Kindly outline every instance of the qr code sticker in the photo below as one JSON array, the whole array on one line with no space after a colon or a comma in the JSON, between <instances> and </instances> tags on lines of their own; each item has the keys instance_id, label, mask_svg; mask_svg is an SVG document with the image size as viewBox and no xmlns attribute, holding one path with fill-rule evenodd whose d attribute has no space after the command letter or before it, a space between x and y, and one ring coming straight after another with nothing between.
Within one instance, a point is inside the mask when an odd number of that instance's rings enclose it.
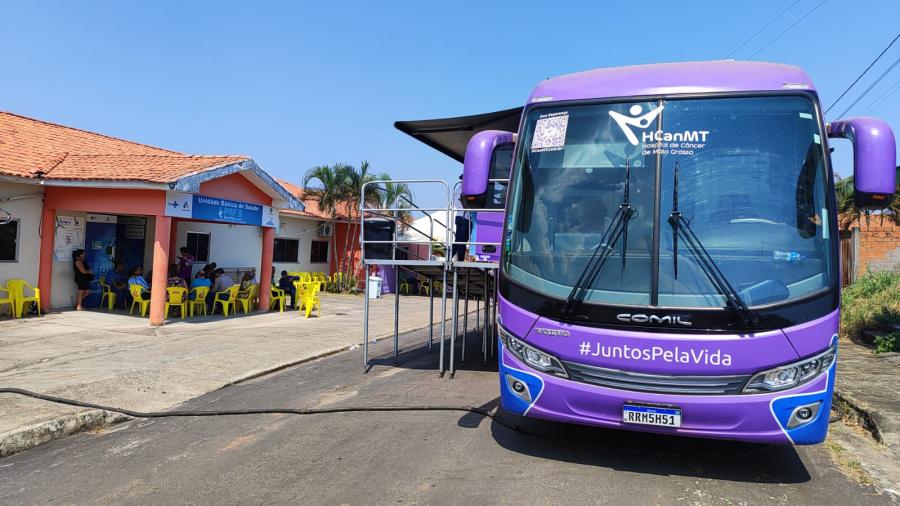
<instances>
[{"instance_id":1,"label":"qr code sticker","mask_svg":"<svg viewBox=\"0 0 900 506\"><path fill-rule=\"evenodd\" d=\"M537 120L531 146L531 151L534 152L559 150L564 147L568 123L568 113L557 113L549 117L541 118Z\"/></svg>"}]
</instances>

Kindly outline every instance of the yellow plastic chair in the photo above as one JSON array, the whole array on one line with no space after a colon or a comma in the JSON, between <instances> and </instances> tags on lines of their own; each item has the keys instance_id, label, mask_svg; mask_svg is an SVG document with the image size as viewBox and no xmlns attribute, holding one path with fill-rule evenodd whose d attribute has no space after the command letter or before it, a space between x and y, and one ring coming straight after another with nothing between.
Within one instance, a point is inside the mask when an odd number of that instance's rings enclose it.
<instances>
[{"instance_id":1,"label":"yellow plastic chair","mask_svg":"<svg viewBox=\"0 0 900 506\"><path fill-rule=\"evenodd\" d=\"M340 286L343 284L345 285L347 282L346 276L341 272L337 272L332 275L330 287L331 290L335 291L339 290Z\"/></svg>"},{"instance_id":2,"label":"yellow plastic chair","mask_svg":"<svg viewBox=\"0 0 900 506\"><path fill-rule=\"evenodd\" d=\"M240 303L240 307L246 315L248 314L258 302L257 298L258 296L258 285L250 285L247 290L243 292L239 292L236 298L236 302Z\"/></svg>"},{"instance_id":3,"label":"yellow plastic chair","mask_svg":"<svg viewBox=\"0 0 900 506\"><path fill-rule=\"evenodd\" d=\"M410 287L409 283L407 279L404 279L400 284L399 289L402 294L409 294L410 288Z\"/></svg>"},{"instance_id":4,"label":"yellow plastic chair","mask_svg":"<svg viewBox=\"0 0 900 506\"><path fill-rule=\"evenodd\" d=\"M10 316L15 316L15 308L11 290L1 287L0 288L0 294L7 294L0 299L0 308L4 304L9 305L9 312Z\"/></svg>"},{"instance_id":5,"label":"yellow plastic chair","mask_svg":"<svg viewBox=\"0 0 900 506\"><path fill-rule=\"evenodd\" d=\"M424 291L424 295L430 295L430 279L422 277L418 277L418 295L422 295Z\"/></svg>"},{"instance_id":6,"label":"yellow plastic chair","mask_svg":"<svg viewBox=\"0 0 900 506\"><path fill-rule=\"evenodd\" d=\"M144 298L144 290L140 285L134 284L129 284L129 290L133 300L129 313L129 315L132 315L136 304L140 309L140 313L141 317L145 316L150 304L150 298Z\"/></svg>"},{"instance_id":7,"label":"yellow plastic chair","mask_svg":"<svg viewBox=\"0 0 900 506\"><path fill-rule=\"evenodd\" d=\"M190 317L194 317L196 308L199 315L200 309L202 309L202 314L207 316L207 310L206 299L210 290L210 287L204 286L198 286L193 288L189 294L194 294L194 298L187 301Z\"/></svg>"},{"instance_id":8,"label":"yellow plastic chair","mask_svg":"<svg viewBox=\"0 0 900 506\"><path fill-rule=\"evenodd\" d=\"M113 310L117 299L117 295L106 282L106 278L102 276L99 280L99 284L101 288L102 295L99 307L100 311L104 305L104 301L107 301L109 311Z\"/></svg>"},{"instance_id":9,"label":"yellow plastic chair","mask_svg":"<svg viewBox=\"0 0 900 506\"><path fill-rule=\"evenodd\" d=\"M217 305L221 305L223 314L226 318L230 312L234 312L236 300L240 286L238 285L233 285L227 289L216 293L214 298L212 314L215 314Z\"/></svg>"},{"instance_id":10,"label":"yellow plastic chair","mask_svg":"<svg viewBox=\"0 0 900 506\"><path fill-rule=\"evenodd\" d=\"M284 290L277 287L271 287L270 307L270 311L275 305L275 304L279 304L279 311L283 313L286 303L286 293Z\"/></svg>"},{"instance_id":11,"label":"yellow plastic chair","mask_svg":"<svg viewBox=\"0 0 900 506\"><path fill-rule=\"evenodd\" d=\"M312 275L308 272L300 272L299 275L299 281L306 283L307 282L311 282L312 280Z\"/></svg>"},{"instance_id":12,"label":"yellow plastic chair","mask_svg":"<svg viewBox=\"0 0 900 506\"><path fill-rule=\"evenodd\" d=\"M180 287L167 287L167 293L168 297L165 306L165 314L167 318L171 307L179 308L181 313L181 319L185 319L187 312L187 289Z\"/></svg>"},{"instance_id":13,"label":"yellow plastic chair","mask_svg":"<svg viewBox=\"0 0 900 506\"><path fill-rule=\"evenodd\" d=\"M36 305L38 316L40 316L40 292L39 288L32 287L27 281L20 279L7 280L7 288L11 293L12 297L15 317L21 319L27 304L33 303ZM32 295L26 296L26 290L31 290Z\"/></svg>"},{"instance_id":14,"label":"yellow plastic chair","mask_svg":"<svg viewBox=\"0 0 900 506\"><path fill-rule=\"evenodd\" d=\"M297 296L300 303L298 306L298 310L305 310L305 318L308 318L314 307L317 311L317 316L321 317L320 300L319 295L320 287L317 282L295 282Z\"/></svg>"},{"instance_id":15,"label":"yellow plastic chair","mask_svg":"<svg viewBox=\"0 0 900 506\"><path fill-rule=\"evenodd\" d=\"M320 291L326 290L327 284L327 276L322 272L313 273L313 281L320 283Z\"/></svg>"}]
</instances>

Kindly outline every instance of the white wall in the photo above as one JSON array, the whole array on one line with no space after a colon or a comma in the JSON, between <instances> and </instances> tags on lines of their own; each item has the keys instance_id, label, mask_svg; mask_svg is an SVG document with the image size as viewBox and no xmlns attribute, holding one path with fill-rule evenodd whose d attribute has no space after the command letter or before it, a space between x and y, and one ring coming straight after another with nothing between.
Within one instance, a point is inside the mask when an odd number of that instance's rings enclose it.
<instances>
[{"instance_id":1,"label":"white wall","mask_svg":"<svg viewBox=\"0 0 900 506\"><path fill-rule=\"evenodd\" d=\"M281 270L308 272L320 272L329 273L329 263L310 263L311 244L313 240L329 242L329 248L331 248L331 238L325 237L319 237L317 230L320 220L310 219L281 215L279 228L276 234L276 238L299 239L298 263L289 263L281 262L275 263L276 273L280 274ZM328 259L333 253L329 250Z\"/></svg>"},{"instance_id":2,"label":"white wall","mask_svg":"<svg viewBox=\"0 0 900 506\"><path fill-rule=\"evenodd\" d=\"M77 288L74 279L73 263L71 258L60 261L54 259L52 265L51 290L51 295L50 304L51 308L67 308L74 307L75 303ZM80 211L56 210L56 216L68 216L86 218L87 213ZM42 298L47 295L42 294Z\"/></svg>"},{"instance_id":3,"label":"white wall","mask_svg":"<svg viewBox=\"0 0 900 506\"><path fill-rule=\"evenodd\" d=\"M40 235L39 231L43 207L42 203L43 187L36 185L15 183L0 181L0 208L11 213L14 220L19 220L18 252L17 261L13 262L0 262L0 285L5 286L6 280L13 278L24 279L33 285L37 285L39 269ZM4 201L5 198L30 196L28 198ZM7 214L0 212L0 218L5 218Z\"/></svg>"},{"instance_id":4,"label":"white wall","mask_svg":"<svg viewBox=\"0 0 900 506\"><path fill-rule=\"evenodd\" d=\"M195 222L177 222L177 242L173 249L178 255L178 249L187 244L187 236L188 232L210 233L210 241L209 262L215 262L220 268L239 268L256 267L258 280L260 276L262 245L262 228L254 226ZM203 267L206 262L197 261L194 266L194 274ZM176 262L175 258L171 260L172 264Z\"/></svg>"}]
</instances>

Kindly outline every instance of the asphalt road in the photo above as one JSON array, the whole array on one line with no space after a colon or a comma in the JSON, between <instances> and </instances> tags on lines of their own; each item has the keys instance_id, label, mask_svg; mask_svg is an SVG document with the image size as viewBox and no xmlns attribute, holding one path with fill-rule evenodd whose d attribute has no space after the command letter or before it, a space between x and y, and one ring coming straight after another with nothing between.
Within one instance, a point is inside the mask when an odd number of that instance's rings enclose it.
<instances>
[{"instance_id":1,"label":"asphalt road","mask_svg":"<svg viewBox=\"0 0 900 506\"><path fill-rule=\"evenodd\" d=\"M503 415L504 421L523 430L518 432L480 416L454 412L420 412L416 413L354 413L305 416L281 415L135 420L99 433L73 436L0 460L0 503L155 504L207 503L224 504L288 503L292 504L511 503L544 504L745 504L838 505L887 503L887 499L843 476L823 447L777 447L659 436L551 423ZM479 342L472 336L467 365L453 379L439 378L434 369L436 356L417 348L425 333L405 335L402 342L408 349L397 368L383 358L364 376L361 370L361 350L346 352L205 395L180 406L184 409L446 404L494 407L498 396L495 367L484 366L478 356ZM389 351L387 342L374 347L375 355Z\"/></svg>"}]
</instances>

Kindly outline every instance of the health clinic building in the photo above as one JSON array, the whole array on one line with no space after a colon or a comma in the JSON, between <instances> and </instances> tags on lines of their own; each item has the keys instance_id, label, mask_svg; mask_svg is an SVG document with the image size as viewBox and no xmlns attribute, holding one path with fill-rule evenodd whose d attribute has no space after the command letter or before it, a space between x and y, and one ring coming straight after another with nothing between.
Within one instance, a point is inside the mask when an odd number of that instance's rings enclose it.
<instances>
[{"instance_id":1,"label":"health clinic building","mask_svg":"<svg viewBox=\"0 0 900 506\"><path fill-rule=\"evenodd\" d=\"M318 211L316 202L304 201L303 189L273 178L247 156L208 156L188 155L0 111L0 287L9 279L23 279L40 287L43 309L73 307L75 294L72 251L83 248L96 280L121 260L129 271L137 265L152 273L152 286L166 286L168 264L177 262L179 248L185 245L196 258L195 272L208 262L238 272L255 269L260 285L260 307L267 308L271 269L333 272L334 235L347 234L347 224L341 215L334 231L327 216ZM151 324L163 324L165 291L154 290L151 297Z\"/></svg>"}]
</instances>

